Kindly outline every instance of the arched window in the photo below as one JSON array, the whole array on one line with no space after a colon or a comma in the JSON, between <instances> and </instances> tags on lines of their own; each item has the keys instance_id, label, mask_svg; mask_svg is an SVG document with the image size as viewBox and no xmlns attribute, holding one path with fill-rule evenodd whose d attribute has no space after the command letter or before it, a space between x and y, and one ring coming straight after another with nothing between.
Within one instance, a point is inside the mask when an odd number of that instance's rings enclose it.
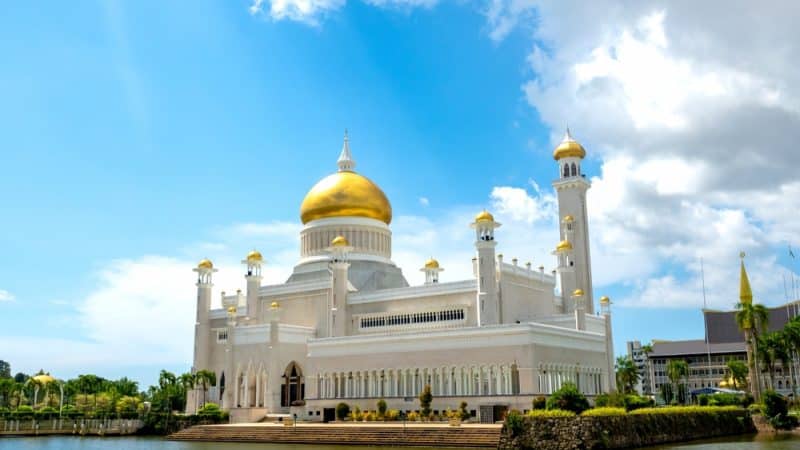
<instances>
[{"instance_id":1,"label":"arched window","mask_svg":"<svg viewBox=\"0 0 800 450\"><path fill-rule=\"evenodd\" d=\"M572 163L571 168L571 174L572 176L576 176L578 175L577 170L576 164L574 163Z\"/></svg>"},{"instance_id":2,"label":"arched window","mask_svg":"<svg viewBox=\"0 0 800 450\"><path fill-rule=\"evenodd\" d=\"M302 403L304 398L304 380L300 366L296 362L291 362L287 367L283 376L284 379L281 388L281 407L287 407L293 404L298 405Z\"/></svg>"},{"instance_id":3,"label":"arched window","mask_svg":"<svg viewBox=\"0 0 800 450\"><path fill-rule=\"evenodd\" d=\"M224 393L225 389L225 374L223 371L220 377L219 387L220 393L220 399L221 399Z\"/></svg>"}]
</instances>

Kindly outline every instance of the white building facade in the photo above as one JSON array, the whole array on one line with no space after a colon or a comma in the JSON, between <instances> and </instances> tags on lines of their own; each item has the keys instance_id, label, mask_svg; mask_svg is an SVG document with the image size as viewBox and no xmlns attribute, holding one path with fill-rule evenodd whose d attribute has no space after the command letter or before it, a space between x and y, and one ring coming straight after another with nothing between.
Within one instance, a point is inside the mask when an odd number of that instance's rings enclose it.
<instances>
[{"instance_id":1,"label":"white building facade","mask_svg":"<svg viewBox=\"0 0 800 450\"><path fill-rule=\"evenodd\" d=\"M231 411L233 421L255 421L269 413L297 413L301 419L330 420L337 402L374 410L377 399L385 399L389 408L407 411L420 408L416 398L425 385L431 385L434 410L456 409L463 400L485 422L506 408L529 409L533 397L550 394L569 381L589 396L615 389L609 299L600 299L600 312L595 314L592 290L586 193L590 185L579 169L586 151L567 134L554 152L559 177L553 184L558 193L562 240L554 252L558 267L552 272L505 262L496 249L502 240L501 226L488 211L480 212L469 226L475 230L473 278L448 282L439 279L443 268L432 258L423 265L426 284L410 287L400 268L392 262L391 204L374 182L356 172L346 135L336 172L320 181L308 193L301 206L300 258L288 280L279 284L265 284L261 272L264 259L255 249L242 261L247 288L232 295L221 294L223 309L210 309L215 268L210 260L202 260L196 269L198 293L193 369L214 371L218 382L204 397ZM189 413L196 409L204 393L192 390L186 403Z\"/></svg>"}]
</instances>

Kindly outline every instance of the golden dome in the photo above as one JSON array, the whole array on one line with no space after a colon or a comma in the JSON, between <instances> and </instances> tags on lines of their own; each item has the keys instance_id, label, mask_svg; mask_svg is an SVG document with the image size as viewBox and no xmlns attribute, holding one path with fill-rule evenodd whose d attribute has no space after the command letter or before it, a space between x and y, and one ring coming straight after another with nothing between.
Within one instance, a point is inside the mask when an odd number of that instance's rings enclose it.
<instances>
[{"instance_id":1,"label":"golden dome","mask_svg":"<svg viewBox=\"0 0 800 450\"><path fill-rule=\"evenodd\" d=\"M213 264L211 260L205 258L198 263L198 268L205 269L211 269L213 268Z\"/></svg>"},{"instance_id":2,"label":"golden dome","mask_svg":"<svg viewBox=\"0 0 800 450\"><path fill-rule=\"evenodd\" d=\"M559 160L566 157L571 157L584 158L586 154L585 150L580 143L579 143L572 138L568 129L563 140L556 148L553 153L554 160Z\"/></svg>"},{"instance_id":3,"label":"golden dome","mask_svg":"<svg viewBox=\"0 0 800 450\"><path fill-rule=\"evenodd\" d=\"M475 216L475 222L483 222L485 221L494 222L494 218L492 214L485 210L483 210L483 211Z\"/></svg>"},{"instance_id":4,"label":"golden dome","mask_svg":"<svg viewBox=\"0 0 800 450\"><path fill-rule=\"evenodd\" d=\"M256 250L252 250L252 251L248 253L246 257L247 261L255 261L259 262L263 261L263 257L261 253L260 252Z\"/></svg>"},{"instance_id":5,"label":"golden dome","mask_svg":"<svg viewBox=\"0 0 800 450\"><path fill-rule=\"evenodd\" d=\"M272 308L270 309L275 309L279 308L279 303L277 301L273 301L270 306Z\"/></svg>"},{"instance_id":6,"label":"golden dome","mask_svg":"<svg viewBox=\"0 0 800 450\"><path fill-rule=\"evenodd\" d=\"M227 308L227 312L232 315L236 313L237 311L237 307L233 306L231 306Z\"/></svg>"},{"instance_id":7,"label":"golden dome","mask_svg":"<svg viewBox=\"0 0 800 450\"><path fill-rule=\"evenodd\" d=\"M439 262L435 259L431 258L425 262L425 269L439 269L440 267Z\"/></svg>"},{"instance_id":8,"label":"golden dome","mask_svg":"<svg viewBox=\"0 0 800 450\"><path fill-rule=\"evenodd\" d=\"M560 242L559 243L556 247L556 252L561 252L574 249L571 243L571 242L565 239Z\"/></svg>"},{"instance_id":9,"label":"golden dome","mask_svg":"<svg viewBox=\"0 0 800 450\"><path fill-rule=\"evenodd\" d=\"M584 291L581 289L575 289L572 295L574 297L579 297L584 295Z\"/></svg>"},{"instance_id":10,"label":"golden dome","mask_svg":"<svg viewBox=\"0 0 800 450\"><path fill-rule=\"evenodd\" d=\"M325 177L309 190L303 201L300 209L301 221L305 224L311 221L324 218L354 216L380 220L388 225L392 218L392 208L386 196L380 188L368 178L351 171L343 170Z\"/></svg>"},{"instance_id":11,"label":"golden dome","mask_svg":"<svg viewBox=\"0 0 800 450\"><path fill-rule=\"evenodd\" d=\"M47 384L56 381L55 378L48 374L40 374L42 375L37 375L31 378L42 384Z\"/></svg>"},{"instance_id":12,"label":"golden dome","mask_svg":"<svg viewBox=\"0 0 800 450\"><path fill-rule=\"evenodd\" d=\"M602 296L599 301L602 304L609 304L610 302L610 298L607 296Z\"/></svg>"},{"instance_id":13,"label":"golden dome","mask_svg":"<svg viewBox=\"0 0 800 450\"><path fill-rule=\"evenodd\" d=\"M571 215L567 215L563 218L563 222L569 223L574 222L574 217Z\"/></svg>"},{"instance_id":14,"label":"golden dome","mask_svg":"<svg viewBox=\"0 0 800 450\"><path fill-rule=\"evenodd\" d=\"M342 247L349 246L349 242L347 240L344 236L338 235L340 236L335 237L331 242L331 246L336 247Z\"/></svg>"}]
</instances>

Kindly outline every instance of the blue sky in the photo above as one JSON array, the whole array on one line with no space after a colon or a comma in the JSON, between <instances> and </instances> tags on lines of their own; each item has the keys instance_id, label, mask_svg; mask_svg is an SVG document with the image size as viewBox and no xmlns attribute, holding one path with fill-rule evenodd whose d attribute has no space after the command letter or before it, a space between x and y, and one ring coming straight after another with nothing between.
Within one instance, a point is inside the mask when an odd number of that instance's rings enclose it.
<instances>
[{"instance_id":1,"label":"blue sky","mask_svg":"<svg viewBox=\"0 0 800 450\"><path fill-rule=\"evenodd\" d=\"M490 208L505 225L497 235L503 254L553 266L549 251L557 237L551 181L557 175L550 153L568 123L590 153L583 170L594 177L590 199L596 298L605 293L615 299L614 336L618 354L627 340L701 338L699 258L704 257L710 305L725 308L735 303L739 249L747 250L756 296L773 305L784 300L782 278L793 264L785 248L798 243L799 230L784 211L796 207L800 184L782 168L799 158L790 143L798 128L796 67L784 67L786 55L798 51L791 43L778 54L742 42L740 55L727 55L733 33L729 17L700 28L690 7L646 3L622 10L614 1L582 9L531 2L285 0L269 2L39 2L7 6L0 20L0 51L6 63L0 74L0 188L5 212L0 231L0 359L9 359L14 371L50 370L62 378L89 371L111 378L128 374L150 384L162 366L179 372L189 368L194 310L192 264L208 255L219 265L218 290L243 288L238 258L257 246L269 261L268 283L281 283L295 261L299 203L310 186L333 169L347 127L358 169L381 185L394 207L395 259L414 282L421 259L433 254L449 267L443 280L467 276L471 247L466 222L480 208ZM756 29L765 45L778 39L785 18L772 30ZM766 141L779 158L761 158ZM696 42L685 38L687 32L700 33Z\"/></svg>"}]
</instances>

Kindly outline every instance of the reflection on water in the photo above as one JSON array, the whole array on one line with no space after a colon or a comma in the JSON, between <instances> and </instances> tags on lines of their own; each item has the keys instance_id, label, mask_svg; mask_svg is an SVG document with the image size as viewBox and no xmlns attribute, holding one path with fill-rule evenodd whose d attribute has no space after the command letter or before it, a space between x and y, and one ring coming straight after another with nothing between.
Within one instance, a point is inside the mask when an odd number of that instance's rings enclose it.
<instances>
[{"instance_id":1,"label":"reflection on water","mask_svg":"<svg viewBox=\"0 0 800 450\"><path fill-rule=\"evenodd\" d=\"M352 448L359 450L387 450L387 447L312 446L308 445L273 444L217 443L183 442L164 441L157 438L127 437L118 438L110 437L101 438L95 437L40 437L36 438L0 438L0 450L154 450L321 450L344 450ZM705 441L647 448L649 450L800 450L800 435L783 435L779 436L760 435Z\"/></svg>"}]
</instances>

